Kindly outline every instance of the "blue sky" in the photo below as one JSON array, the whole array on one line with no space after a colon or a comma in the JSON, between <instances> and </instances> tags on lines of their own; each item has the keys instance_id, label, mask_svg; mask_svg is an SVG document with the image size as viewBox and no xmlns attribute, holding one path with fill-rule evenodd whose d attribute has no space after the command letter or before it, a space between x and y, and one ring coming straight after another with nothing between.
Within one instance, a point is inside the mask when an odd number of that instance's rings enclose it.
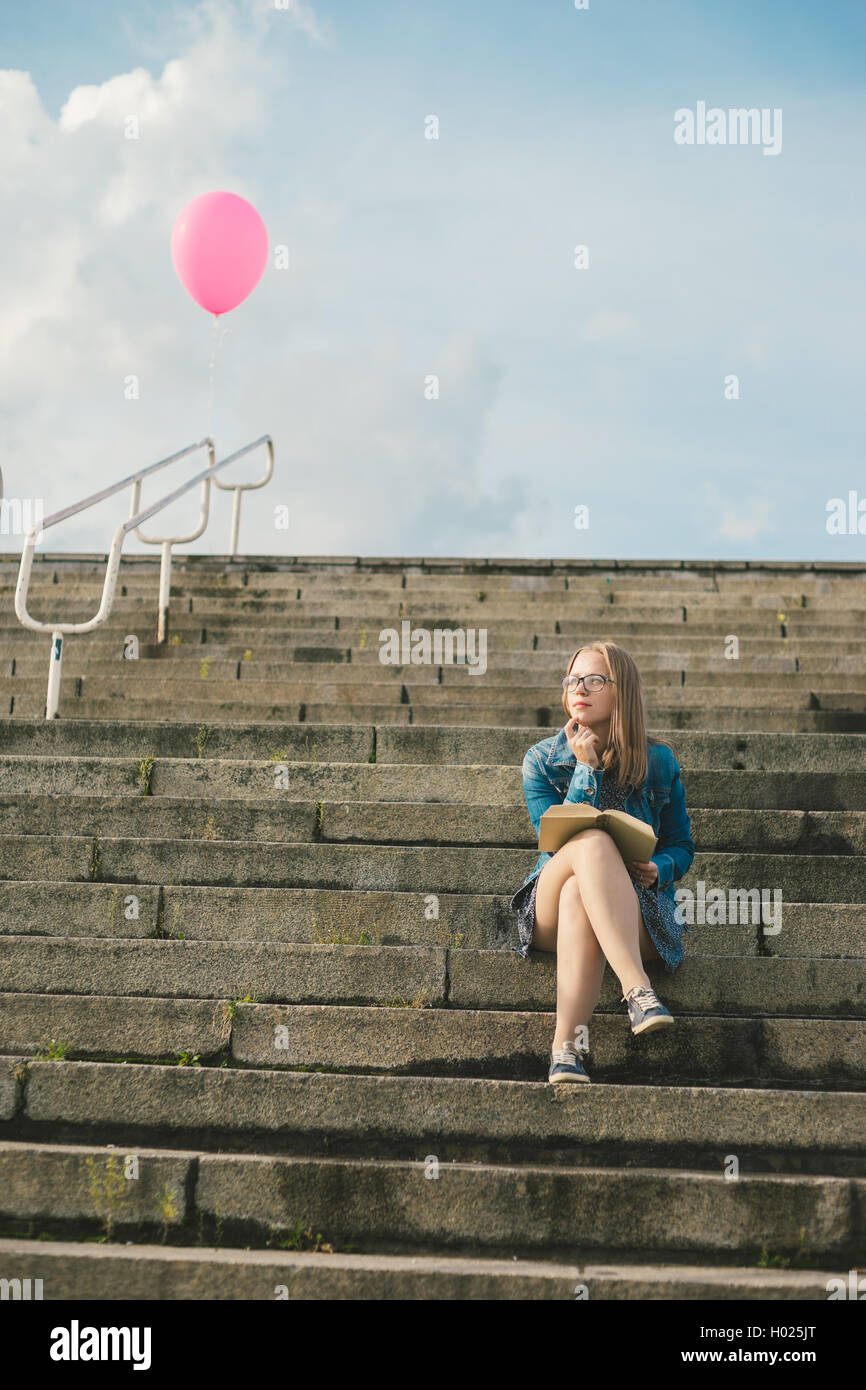
<instances>
[{"instance_id":1,"label":"blue sky","mask_svg":"<svg viewBox=\"0 0 866 1390\"><path fill-rule=\"evenodd\" d=\"M217 187L242 193L262 212L273 245L289 246L290 269L269 268L250 300L223 318L212 424L221 455L269 430L278 450L275 482L246 499L241 541L244 552L306 554L863 559L864 536L826 533L827 501L855 490L866 500L863 409L864 215L862 164L866 6L852 0L728 3L591 0L585 13L566 0L537 3L296 3L287 12L249 0L109 6L75 0L50 10L7 0L0 12L4 276L2 464L7 496L42 496L48 513L207 433L211 321L177 282L167 247L174 219L189 199ZM673 112L698 103L782 109L782 153L770 158L757 146L676 146ZM104 549L127 505L118 502L48 533L40 549ZM225 550L229 502L219 496L214 524L194 550ZM133 111L142 121L139 141L122 140L122 120ZM174 510L178 530L197 517L197 500ZM574 270L574 245L589 245L590 269ZM275 504L289 506L289 531L274 529ZM140 400L123 399L128 373L141 379ZM424 399L424 378L439 375L439 400ZM740 399L724 399L724 378L738 375ZM589 507L589 529L574 530L575 506ZM423 138L427 115L439 117L439 140Z\"/></svg>"}]
</instances>

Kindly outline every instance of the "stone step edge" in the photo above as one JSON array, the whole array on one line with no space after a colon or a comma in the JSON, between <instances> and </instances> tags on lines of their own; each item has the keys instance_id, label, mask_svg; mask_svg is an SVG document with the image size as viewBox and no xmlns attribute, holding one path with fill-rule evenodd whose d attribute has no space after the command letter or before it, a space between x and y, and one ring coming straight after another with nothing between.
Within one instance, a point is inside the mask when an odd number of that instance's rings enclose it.
<instances>
[{"instance_id":1,"label":"stone step edge","mask_svg":"<svg viewBox=\"0 0 866 1390\"><path fill-rule=\"evenodd\" d=\"M8 1065L17 1088L14 1108L5 1119L13 1119L26 1111L29 1074L32 1068L63 1065L66 1069L102 1073L105 1068L124 1068L129 1075L144 1072L153 1075L160 1071L175 1075L179 1069L176 1063L137 1061L108 1062L98 1059L72 1059L62 1062L16 1054L0 1054L0 1068ZM388 1072L373 1073L332 1071L320 1074L364 1085L379 1080L408 1089L427 1082L440 1087L446 1085L456 1088L528 1087L544 1088L547 1093L557 1090L549 1082L466 1076L400 1074ZM703 1092L715 1097L720 1094L783 1099L786 1103L799 1096L811 1105L819 1097L843 1097L853 1101L858 1096L866 1096L862 1091L821 1091L774 1086L755 1087L723 1086L704 1082L691 1084L641 1084L641 1099L651 1099L654 1092L684 1093ZM248 1077L277 1076L299 1085L307 1084L312 1072L290 1068L241 1065L231 1068L231 1074L241 1074ZM626 1082L592 1082L592 1092L632 1092L636 1089ZM0 1136L0 1148L10 1145L52 1147L52 1140L7 1138ZM835 1176L831 1174L797 1173L765 1174L765 1176L794 1177ZM190 1073L200 1074L221 1070L215 1066L188 1068ZM333 1160L351 1162L391 1161L361 1157ZM532 1158L529 1166L545 1166L543 1157ZM692 1168L685 1171L705 1176L705 1170ZM274 1158L272 1153L263 1151L259 1157ZM145 1148L155 1148L152 1144L145 1143ZM840 1175L838 1181L849 1179Z\"/></svg>"},{"instance_id":2,"label":"stone step edge","mask_svg":"<svg viewBox=\"0 0 866 1390\"><path fill-rule=\"evenodd\" d=\"M269 1205L247 1211L248 1183L284 1172L291 1188L292 1173L313 1177L320 1207L322 1191L337 1182L347 1193L349 1210L358 1203L363 1183L378 1174L389 1213L387 1240L362 1232L363 1218L342 1218L352 1246L366 1238L367 1251L347 1249L344 1237L338 1238L344 1253L439 1254L443 1241L421 1221L422 1231L391 1231L391 1219L399 1227L402 1208L400 1182L425 1170L428 1159L267 1154L254 1152L228 1153L193 1146L163 1147L0 1141L0 1156L32 1180L39 1193L33 1213L27 1215L15 1198L6 1219L14 1225L29 1223L29 1237L37 1220L45 1224L44 1236L60 1240L78 1235L105 1218L90 1188L94 1211L82 1200L80 1170L106 1157L113 1161L128 1153L147 1163L150 1176L172 1182L181 1203L160 1221L152 1190L144 1190L143 1207L117 1223L119 1228L138 1229L152 1241L153 1226L161 1224L187 1245L200 1213L216 1221L216 1239L239 1248L266 1248L273 1242L261 1239L268 1228L274 1236L283 1226L284 1200L278 1203L281 1219L268 1218ZM445 1163L445 1172L467 1188L488 1177L495 1184L556 1181L581 1187L601 1183L608 1189L623 1188L623 1181L661 1184L667 1201L689 1185L710 1193L730 1187L722 1174L702 1172L687 1165L668 1170L651 1163L631 1168L628 1174L594 1164L574 1170L537 1160L529 1162L453 1161ZM825 1235L824 1265L830 1249L847 1266L853 1258L861 1219L856 1211L863 1179L838 1176L769 1173L749 1175L740 1184L776 1203L783 1213L795 1189L800 1199L822 1197L835 1209L836 1238ZM489 1257L502 1258L507 1251L529 1259L537 1254L537 1242L479 1237ZM709 1247L709 1261L721 1267L726 1253L742 1262L768 1246L766 1240L755 1238L740 1251L710 1239L697 1258ZM642 1248L604 1241L591 1251L596 1260L619 1259L640 1264ZM56 1191L58 1171L62 1174L60 1210L47 1206L39 1178L44 1172ZM674 1263L677 1259L676 1241L669 1248L663 1240L653 1253L659 1261ZM219 1183L222 1176L230 1183L231 1201L220 1210ZM471 1253L471 1238L453 1251L460 1256ZM327 1221L320 1209L309 1232ZM67 1159L80 1171L62 1173ZM23 1233L6 1229L7 1239Z\"/></svg>"},{"instance_id":3,"label":"stone step edge","mask_svg":"<svg viewBox=\"0 0 866 1390\"><path fill-rule=\"evenodd\" d=\"M41 1004L48 998L54 1007L91 1010L106 1006L128 1006L147 1014L188 1004L201 1015L223 1016L225 1033L195 1047L194 1027L206 1028L209 1019L191 1020L187 1031L194 1035L189 1048L163 1051L86 1047L68 1044L62 1057L53 1058L38 1049L55 1042L47 1038L29 1047L7 1039L0 1050L0 1069L14 1062L13 1074L20 1085L26 1084L26 1065L40 1060L173 1068L185 1053L196 1055L195 1065L206 1070L222 1069L225 1061L233 1070L307 1074L310 1070L346 1075L426 1076L449 1077L450 1072L410 1072L381 1065L366 1068L298 1062L278 1063L244 1057L243 1037L237 1040L235 1019L273 1018L275 1011L284 1011L286 1024L291 1021L291 1011L303 1009L308 1017L328 1009L328 1025L332 1030L344 1027L347 1016L361 1012L382 1023L383 1029L403 1022L408 1012L399 1006L379 1005L247 1003L228 999L188 999L178 996L39 994L22 991L1 991L0 1006L12 1000ZM833 1026L866 1030L866 1020L808 1015L769 1016L707 1014L678 1016L682 1027L690 1031L715 1024L726 1026L745 1025L755 1030L766 1023L785 1031L798 1024ZM501 1022L551 1024L555 1009L525 1008L488 1009L439 1003L421 1012L427 1015L446 1015L460 1028L462 1015L477 1021L479 1015ZM816 1090L793 1075L786 1083L766 1074L756 1090ZM686 1084L715 1089L743 1089L727 1080L693 1079L706 1074L696 1070ZM599 1009L596 1014L604 1030L620 1017L612 1011ZM852 1095L866 1091L866 1077L841 1088ZM526 1080L532 1078L476 1076L468 1072L451 1079L489 1079ZM547 1043L536 1050L539 1062L546 1062L549 1051ZM622 1085L622 1080L601 1080L595 1084ZM599 1065L599 1048L590 1059ZM682 1086L682 1071L672 1084ZM480 1064L485 1059L479 1051L476 1058ZM601 1051L611 1040L603 1038Z\"/></svg>"},{"instance_id":4,"label":"stone step edge","mask_svg":"<svg viewBox=\"0 0 866 1390\"><path fill-rule=\"evenodd\" d=\"M338 568L372 572L394 568L428 569L433 573L440 573L448 567L466 570L470 573L499 570L507 574L524 570L621 570L627 573L647 569L671 571L717 569L723 572L753 573L792 570L799 572L866 572L866 561L808 561L801 559L735 559L690 557L637 559L600 557L513 557L433 556L428 554L383 556L263 553L236 556L218 551L179 555L174 563L185 569L202 570L222 568L236 572L275 572L301 570L317 571ZM40 551L34 558L34 564L87 565L108 563L108 552ZM159 561L151 552L124 554L122 565L159 571ZM0 552L6 563L19 567L20 560L17 549Z\"/></svg>"},{"instance_id":5,"label":"stone step edge","mask_svg":"<svg viewBox=\"0 0 866 1390\"><path fill-rule=\"evenodd\" d=\"M514 953L509 946L489 947L457 946L440 943L385 944L376 942L362 943L299 941L289 941L279 938L226 938L204 937L187 938L167 936L120 936L112 938L96 935L52 935L40 933L3 933L0 939L11 946L39 943L46 946L67 945L72 940L104 949L108 939L114 945L128 945L130 949L142 942L172 943L177 946L200 943L204 948L226 946L236 949L242 945L262 946L271 945L290 953L297 948L312 951L327 951L333 954L352 953L359 951L400 952L407 956L411 952L439 953L443 955L458 952L461 959L471 955L497 956L508 961ZM734 958L751 962L764 959L828 961L834 964L844 963L852 966L866 962L866 957L838 957L826 956L804 957L767 957L719 955L705 954L685 957L706 962L718 961L727 962ZM0 993L39 993L44 997L62 997L64 992L16 991L0 991ZM19 881L0 880L0 889L8 882L20 886ZM555 953L538 952L539 956L549 957L553 961ZM215 996L188 996L192 999L211 999ZM149 998L159 996L116 996L112 997ZM842 909L861 904L836 904ZM73 886L84 886L87 882L72 881ZM201 885L214 891L224 891L208 885ZM860 1019L861 1015L850 1015L851 1020ZM650 965L654 967L661 963L651 960ZM331 892L340 890L305 890ZM823 908L834 904L818 904ZM112 887L110 883L96 886ZM354 959L358 957L347 955L346 959ZM182 996L163 996L167 998L177 998ZM849 1016L834 1015L836 1019ZM257 891L253 889L229 891ZM795 905L803 908L802 902ZM723 1018L733 1015L718 1015ZM289 889L283 891L304 891ZM77 997L97 997L91 995ZM815 1016L802 1015L809 1018Z\"/></svg>"},{"instance_id":6,"label":"stone step edge","mask_svg":"<svg viewBox=\"0 0 866 1390\"><path fill-rule=\"evenodd\" d=\"M250 852L259 850L304 851L314 847L333 850L366 851L371 854L393 851L415 851L432 855L439 851L457 850L472 855L502 853L526 856L538 850L529 840L519 844L505 842L479 843L452 840L432 842L412 840L305 839L235 839L220 837L181 838L170 834L142 835L132 833L118 835L23 831L18 833L4 832L4 839L27 846L40 842L48 842L89 846L97 839L101 848L133 844L140 849L151 847L185 848L191 845L242 847ZM839 861L840 870L863 858L862 851L852 849L846 853L801 851L795 848L770 848L755 850L722 850L708 847L696 850L694 863L688 874L693 875L701 869L701 861L709 858L732 860L742 859L799 861L815 859L825 863L831 860ZM383 802L331 803L333 805L354 805L413 807L443 805L447 806L453 803ZM285 887L289 891L310 885L262 885L202 884L211 887ZM798 815L859 815L860 811L798 811ZM101 879L69 879L56 882L94 882L113 884L121 880ZM460 889L442 889L441 895L465 896ZM506 893L484 893L484 897L508 897ZM2 878L0 883L28 881ZM735 808L694 808L727 811ZM765 808L763 813L776 814L775 809ZM139 797L130 797L130 801L138 801ZM309 802L325 806L325 802ZM470 807L477 803L463 803ZM305 804L303 800L292 804ZM57 793L58 798L67 794ZM272 804L278 805L276 797Z\"/></svg>"},{"instance_id":7,"label":"stone step edge","mask_svg":"<svg viewBox=\"0 0 866 1390\"><path fill-rule=\"evenodd\" d=\"M531 1281L543 1295L574 1299L580 1285L586 1288L585 1297L678 1299L748 1297L826 1300L830 1281L844 1277L837 1271L791 1270L650 1263L645 1265L607 1263L580 1265L552 1261L441 1255L394 1255L225 1249L144 1244L87 1244L71 1241L0 1238L0 1278L41 1278L50 1302L52 1278L66 1279L55 1298L123 1298L118 1291L126 1288L128 1300L165 1297L198 1299L205 1295L190 1280L191 1267L211 1280L223 1271L231 1279L232 1299L247 1286L262 1290L269 1275L292 1296L291 1278L304 1279L303 1296L339 1297L340 1275L346 1280L342 1296L356 1299L367 1285L372 1296L460 1297L454 1289L455 1278L468 1285L485 1280L495 1288ZM180 1277L169 1295L153 1293L152 1281L157 1270L163 1278L177 1272ZM103 1273L106 1285L81 1293L82 1265L96 1282ZM138 1270L147 1277L144 1287L132 1283ZM274 1287L273 1298L282 1297L282 1289ZM383 1277L389 1281L387 1295L382 1288ZM262 1292L248 1292L247 1297L263 1297ZM221 1297L215 1285L210 1297ZM400 1296L392 1286L399 1279Z\"/></svg>"}]
</instances>

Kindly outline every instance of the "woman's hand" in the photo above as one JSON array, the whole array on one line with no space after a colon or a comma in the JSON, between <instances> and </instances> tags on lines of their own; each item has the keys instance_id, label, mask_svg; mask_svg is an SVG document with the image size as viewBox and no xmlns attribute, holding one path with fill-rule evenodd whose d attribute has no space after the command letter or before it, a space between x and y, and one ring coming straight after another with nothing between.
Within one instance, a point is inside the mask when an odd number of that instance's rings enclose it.
<instances>
[{"instance_id":1,"label":"woman's hand","mask_svg":"<svg viewBox=\"0 0 866 1390\"><path fill-rule=\"evenodd\" d=\"M626 865L629 873L637 882L646 887L650 887L658 881L658 866L653 862L630 861Z\"/></svg>"},{"instance_id":2,"label":"woman's hand","mask_svg":"<svg viewBox=\"0 0 866 1390\"><path fill-rule=\"evenodd\" d=\"M598 750L600 741L597 735L593 733L589 727L579 725L576 718L572 718L567 723L564 730L570 749L578 760L594 768L599 767Z\"/></svg>"}]
</instances>

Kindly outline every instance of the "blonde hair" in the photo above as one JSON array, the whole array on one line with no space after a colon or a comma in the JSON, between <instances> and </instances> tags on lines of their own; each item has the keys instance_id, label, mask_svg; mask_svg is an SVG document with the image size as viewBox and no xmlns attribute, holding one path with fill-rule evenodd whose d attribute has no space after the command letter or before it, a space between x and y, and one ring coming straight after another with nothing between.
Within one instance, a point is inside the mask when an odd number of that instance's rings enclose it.
<instances>
[{"instance_id":1,"label":"blonde hair","mask_svg":"<svg viewBox=\"0 0 866 1390\"><path fill-rule=\"evenodd\" d=\"M597 640L579 647L570 658L566 670L569 675L580 652L595 651L600 654L607 669L606 673L614 682L614 703L610 721L610 735L607 747L600 756L599 762L603 772L617 764L617 785L637 790L645 783L648 771L646 743L661 744L665 741L647 735L645 703L641 675L634 660L624 648L609 640ZM566 692L562 692L562 705L567 717L571 717Z\"/></svg>"}]
</instances>

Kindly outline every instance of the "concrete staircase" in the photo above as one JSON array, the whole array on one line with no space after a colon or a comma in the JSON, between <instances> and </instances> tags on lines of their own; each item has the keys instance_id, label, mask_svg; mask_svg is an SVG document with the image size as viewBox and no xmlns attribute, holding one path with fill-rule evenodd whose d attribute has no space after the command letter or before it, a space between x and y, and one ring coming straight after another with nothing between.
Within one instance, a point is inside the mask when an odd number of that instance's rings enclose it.
<instances>
[{"instance_id":1,"label":"concrete staircase","mask_svg":"<svg viewBox=\"0 0 866 1390\"><path fill-rule=\"evenodd\" d=\"M22 630L12 612L17 563L0 564L0 1278L43 1278L45 1298L158 1298L827 1299L827 1281L866 1263L866 991L866 565L310 559L176 560L169 646L153 647L158 578L150 556L125 560L109 623L66 644L60 720L43 723L49 638ZM563 724L557 684L572 649L597 635L622 641L643 670L652 731L671 741L680 760L698 853L683 887L781 891L782 930L767 935L759 921L694 925L680 971L652 977L678 1022L669 1035L633 1039L611 972L590 1029L590 1085L564 1094L545 1083L555 998L555 959L539 953L521 962L508 900L537 858L519 777L525 749ZM416 628L486 629L488 668L381 664L379 632L407 621ZM90 617L102 586L100 556L43 556L34 565L31 612L46 619ZM139 659L124 659L130 635L140 639ZM739 639L738 660L723 655L731 634Z\"/></svg>"}]
</instances>

